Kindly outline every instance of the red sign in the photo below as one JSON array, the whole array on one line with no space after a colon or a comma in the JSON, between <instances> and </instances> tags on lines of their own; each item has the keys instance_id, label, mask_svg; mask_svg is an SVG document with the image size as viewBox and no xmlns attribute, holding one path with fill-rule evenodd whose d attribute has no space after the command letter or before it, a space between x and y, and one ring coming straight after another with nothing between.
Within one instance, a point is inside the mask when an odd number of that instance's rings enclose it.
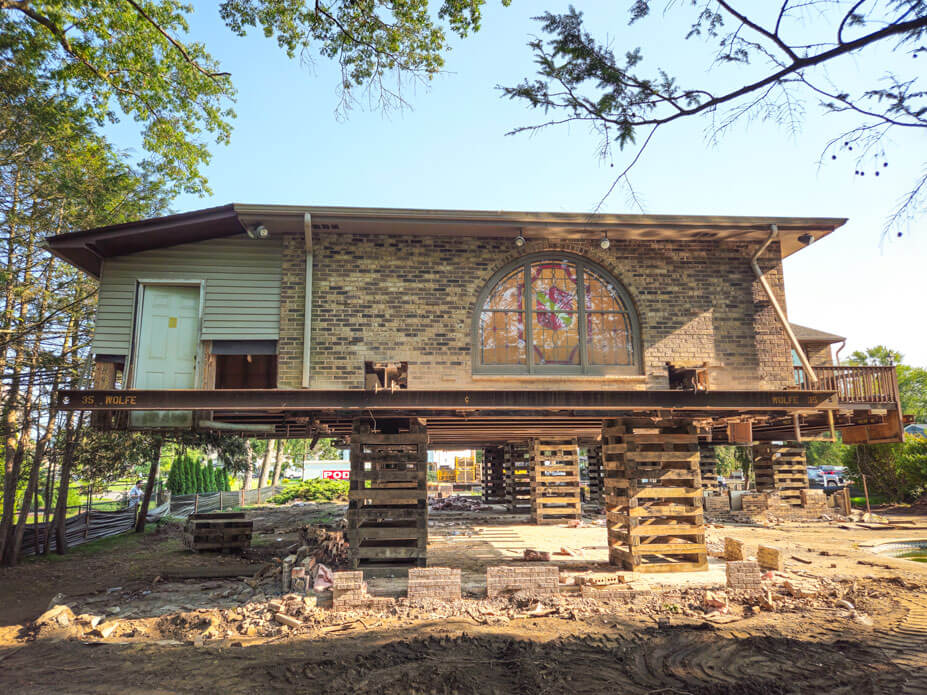
<instances>
[{"instance_id":1,"label":"red sign","mask_svg":"<svg viewBox=\"0 0 927 695\"><path fill-rule=\"evenodd\" d=\"M346 470L324 470L322 476L323 479L340 480L349 480L350 472Z\"/></svg>"}]
</instances>

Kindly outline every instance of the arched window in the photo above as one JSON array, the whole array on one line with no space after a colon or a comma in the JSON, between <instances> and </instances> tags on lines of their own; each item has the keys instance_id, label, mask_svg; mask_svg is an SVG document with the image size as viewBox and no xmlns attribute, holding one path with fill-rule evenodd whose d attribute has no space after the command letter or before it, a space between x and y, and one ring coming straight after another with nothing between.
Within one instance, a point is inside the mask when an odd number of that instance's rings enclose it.
<instances>
[{"instance_id":1,"label":"arched window","mask_svg":"<svg viewBox=\"0 0 927 695\"><path fill-rule=\"evenodd\" d=\"M474 318L474 372L508 374L635 374L639 372L639 329L629 298L622 286L602 268L581 257L568 254L526 256L496 273L479 297Z\"/></svg>"}]
</instances>

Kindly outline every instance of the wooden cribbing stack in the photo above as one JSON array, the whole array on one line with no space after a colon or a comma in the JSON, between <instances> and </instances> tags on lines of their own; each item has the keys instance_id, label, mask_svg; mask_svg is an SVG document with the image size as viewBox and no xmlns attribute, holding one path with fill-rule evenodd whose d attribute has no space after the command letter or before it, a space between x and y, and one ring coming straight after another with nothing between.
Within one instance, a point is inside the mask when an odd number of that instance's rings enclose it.
<instances>
[{"instance_id":1,"label":"wooden cribbing stack","mask_svg":"<svg viewBox=\"0 0 927 695\"><path fill-rule=\"evenodd\" d=\"M710 492L718 492L717 467L717 458L714 446L707 444L701 444L699 448L700 458L699 462L701 482L702 488Z\"/></svg>"},{"instance_id":2,"label":"wooden cribbing stack","mask_svg":"<svg viewBox=\"0 0 927 695\"><path fill-rule=\"evenodd\" d=\"M245 519L245 512L221 512L219 513L209 513L191 514L186 521L183 534L183 542L185 546L195 551L239 551L250 548L253 530L253 521Z\"/></svg>"},{"instance_id":3,"label":"wooden cribbing stack","mask_svg":"<svg viewBox=\"0 0 927 695\"><path fill-rule=\"evenodd\" d=\"M351 440L351 469L347 534L353 566L357 569L395 568L425 566L427 542L427 433L424 425L417 420L405 420L398 423L380 423L385 432L372 433L367 420L355 420Z\"/></svg>"},{"instance_id":4,"label":"wooden cribbing stack","mask_svg":"<svg viewBox=\"0 0 927 695\"><path fill-rule=\"evenodd\" d=\"M605 470L605 503L610 562L625 569L640 572L675 572L707 569L707 553L705 545L697 434L693 425L681 422L628 419L624 421L606 421L603 430L603 462Z\"/></svg>"},{"instance_id":5,"label":"wooden cribbing stack","mask_svg":"<svg viewBox=\"0 0 927 695\"><path fill-rule=\"evenodd\" d=\"M602 449L600 444L592 445L587 448L587 466L590 495L588 502L602 504L604 493L602 459Z\"/></svg>"},{"instance_id":6,"label":"wooden cribbing stack","mask_svg":"<svg viewBox=\"0 0 927 695\"><path fill-rule=\"evenodd\" d=\"M532 522L536 524L560 523L581 518L580 485L577 443L575 439L538 439L533 441L533 452L530 471L531 510Z\"/></svg>"},{"instance_id":7,"label":"wooden cribbing stack","mask_svg":"<svg viewBox=\"0 0 927 695\"><path fill-rule=\"evenodd\" d=\"M517 444L506 444L505 449L505 462L504 466L506 486L506 493L509 511L515 513L527 513L531 510L530 467L530 452L526 446Z\"/></svg>"},{"instance_id":8,"label":"wooden cribbing stack","mask_svg":"<svg viewBox=\"0 0 927 695\"><path fill-rule=\"evenodd\" d=\"M764 443L756 446L754 450L754 467L757 492L777 491L782 501L794 507L801 507L801 490L809 487L807 467L804 449L798 444L784 446Z\"/></svg>"},{"instance_id":9,"label":"wooden cribbing stack","mask_svg":"<svg viewBox=\"0 0 927 695\"><path fill-rule=\"evenodd\" d=\"M485 447L483 454L483 494L484 502L491 504L502 504L507 502L504 471L505 457L504 447Z\"/></svg>"}]
</instances>

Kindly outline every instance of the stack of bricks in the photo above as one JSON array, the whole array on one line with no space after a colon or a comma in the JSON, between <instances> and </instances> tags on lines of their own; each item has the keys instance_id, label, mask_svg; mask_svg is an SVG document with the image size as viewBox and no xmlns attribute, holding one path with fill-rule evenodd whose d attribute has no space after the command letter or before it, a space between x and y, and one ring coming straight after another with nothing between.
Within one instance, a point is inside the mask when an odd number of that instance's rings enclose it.
<instances>
[{"instance_id":1,"label":"stack of bricks","mask_svg":"<svg viewBox=\"0 0 927 695\"><path fill-rule=\"evenodd\" d=\"M364 580L362 571L338 571L333 573L333 607L337 609L349 607L357 602L366 600L369 596L367 592L367 585Z\"/></svg>"},{"instance_id":2,"label":"stack of bricks","mask_svg":"<svg viewBox=\"0 0 927 695\"><path fill-rule=\"evenodd\" d=\"M461 569L434 567L432 568L410 568L408 576L408 599L413 600L421 600L425 599L454 601L461 599Z\"/></svg>"},{"instance_id":3,"label":"stack of bricks","mask_svg":"<svg viewBox=\"0 0 927 695\"><path fill-rule=\"evenodd\" d=\"M759 591L763 590L760 567L756 561L742 560L740 561L730 561L726 563L726 579L728 587L736 590L753 591Z\"/></svg>"},{"instance_id":4,"label":"stack of bricks","mask_svg":"<svg viewBox=\"0 0 927 695\"><path fill-rule=\"evenodd\" d=\"M806 488L801 490L801 500L802 508L816 511L822 514L828 510L827 497L823 490Z\"/></svg>"},{"instance_id":5,"label":"stack of bricks","mask_svg":"<svg viewBox=\"0 0 927 695\"><path fill-rule=\"evenodd\" d=\"M367 585L363 578L363 571L341 571L333 573L333 609L338 610L367 608L376 609L383 609L394 603L394 599L389 597L371 597L367 591Z\"/></svg>"},{"instance_id":6,"label":"stack of bricks","mask_svg":"<svg viewBox=\"0 0 927 695\"><path fill-rule=\"evenodd\" d=\"M532 596L547 596L559 593L559 569L554 565L544 565L539 564L518 567L508 566L492 566L487 568L486 582L487 586L487 597L491 598L508 593L526 593Z\"/></svg>"},{"instance_id":7,"label":"stack of bricks","mask_svg":"<svg viewBox=\"0 0 927 695\"><path fill-rule=\"evenodd\" d=\"M703 507L706 514L728 514L731 510L730 500L727 494L707 494L703 496Z\"/></svg>"},{"instance_id":8,"label":"stack of bricks","mask_svg":"<svg viewBox=\"0 0 927 695\"><path fill-rule=\"evenodd\" d=\"M725 537L724 542L724 559L727 561L741 561L745 559L744 543L736 539L728 537Z\"/></svg>"},{"instance_id":9,"label":"stack of bricks","mask_svg":"<svg viewBox=\"0 0 927 695\"><path fill-rule=\"evenodd\" d=\"M759 545L757 553L757 562L762 569L779 571L783 571L784 567L784 563L783 552L777 547Z\"/></svg>"},{"instance_id":10,"label":"stack of bricks","mask_svg":"<svg viewBox=\"0 0 927 695\"><path fill-rule=\"evenodd\" d=\"M483 462L483 499L486 504L504 504L507 500L506 495L504 469L505 455L504 447L488 447L484 449Z\"/></svg>"},{"instance_id":11,"label":"stack of bricks","mask_svg":"<svg viewBox=\"0 0 927 695\"><path fill-rule=\"evenodd\" d=\"M767 495L760 493L748 493L741 496L742 509L744 513L749 515L765 513L768 509L767 502Z\"/></svg>"}]
</instances>

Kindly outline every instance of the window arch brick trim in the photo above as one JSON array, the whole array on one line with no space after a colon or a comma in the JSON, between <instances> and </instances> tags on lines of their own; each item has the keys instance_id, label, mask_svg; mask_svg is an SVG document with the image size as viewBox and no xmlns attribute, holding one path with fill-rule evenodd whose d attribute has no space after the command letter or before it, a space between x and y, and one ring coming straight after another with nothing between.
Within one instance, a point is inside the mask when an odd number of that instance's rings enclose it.
<instances>
[{"instance_id":1,"label":"window arch brick trim","mask_svg":"<svg viewBox=\"0 0 927 695\"><path fill-rule=\"evenodd\" d=\"M566 242L556 243L546 241L531 243L511 254L505 263L484 274L480 291L471 307L471 362L473 374L558 376L609 375L639 375L643 373L641 326L634 297L609 267L607 255L597 253L585 244ZM487 299L500 282L520 267L530 267L533 262L545 260L567 260L602 279L616 290L627 319L632 359L630 364L619 365L593 364L585 357L588 346L582 347L583 357L579 365L533 365L529 356L537 342L530 346L525 339L525 364L482 364L481 317ZM526 296L523 314L525 325L532 321L531 299ZM587 327L582 327L578 335L580 346L586 341ZM586 296L577 296L577 312L581 303L585 306Z\"/></svg>"}]
</instances>

